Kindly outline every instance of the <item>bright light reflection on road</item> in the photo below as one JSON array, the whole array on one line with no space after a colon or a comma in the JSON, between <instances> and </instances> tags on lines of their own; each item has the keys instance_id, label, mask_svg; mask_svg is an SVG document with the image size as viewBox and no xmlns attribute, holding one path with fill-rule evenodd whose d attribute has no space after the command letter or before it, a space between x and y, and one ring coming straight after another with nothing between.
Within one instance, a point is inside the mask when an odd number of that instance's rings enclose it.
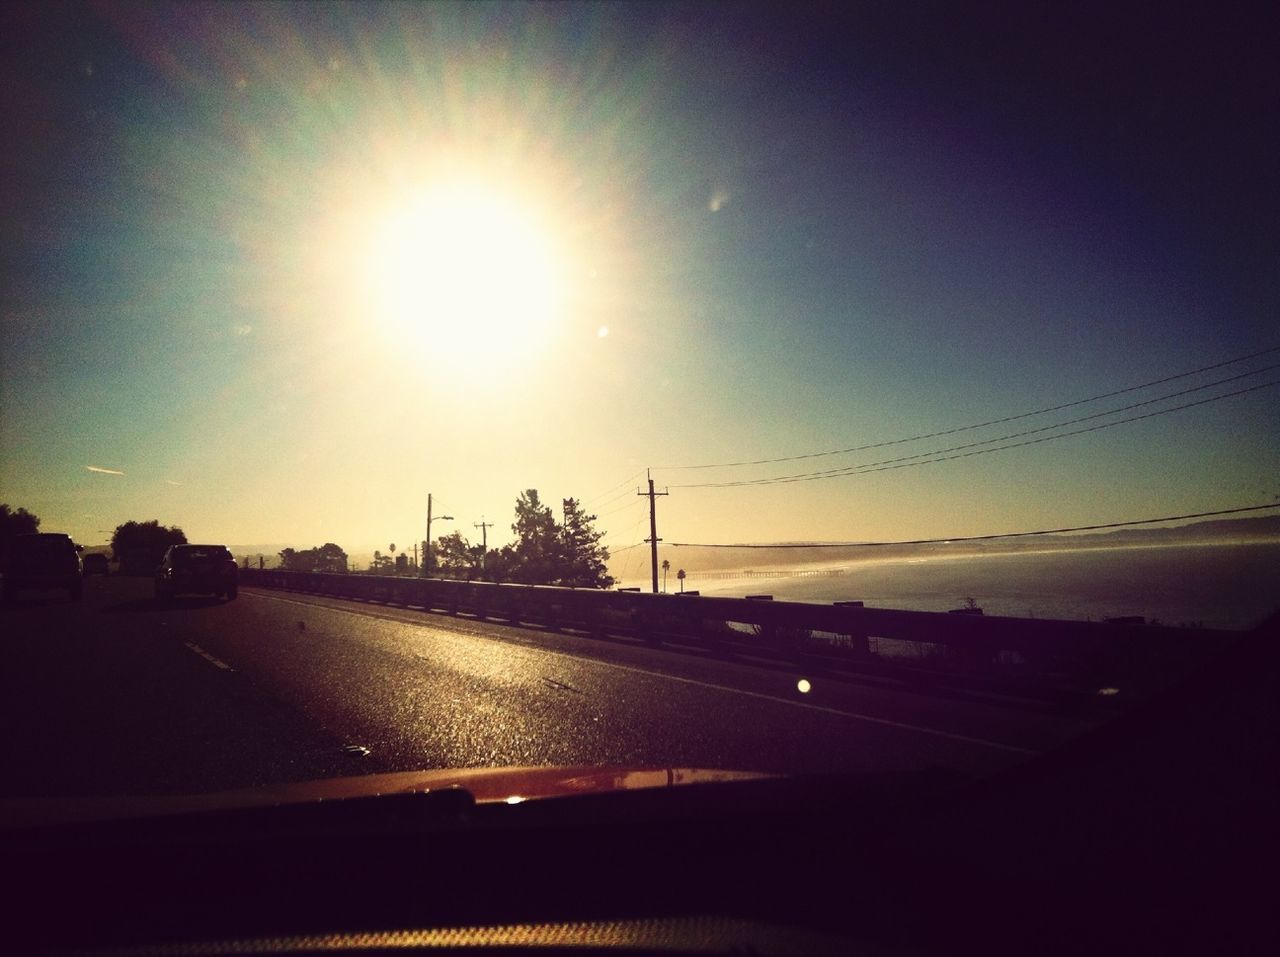
<instances>
[{"instance_id":1,"label":"bright light reflection on road","mask_svg":"<svg viewBox=\"0 0 1280 957\"><path fill-rule=\"evenodd\" d=\"M521 803L527 800L523 797L518 795L514 795L507 797L505 803L512 805Z\"/></svg>"},{"instance_id":2,"label":"bright light reflection on road","mask_svg":"<svg viewBox=\"0 0 1280 957\"><path fill-rule=\"evenodd\" d=\"M809 693L811 689L811 684L807 679L801 678L797 683L797 688L800 693L805 694Z\"/></svg>"}]
</instances>

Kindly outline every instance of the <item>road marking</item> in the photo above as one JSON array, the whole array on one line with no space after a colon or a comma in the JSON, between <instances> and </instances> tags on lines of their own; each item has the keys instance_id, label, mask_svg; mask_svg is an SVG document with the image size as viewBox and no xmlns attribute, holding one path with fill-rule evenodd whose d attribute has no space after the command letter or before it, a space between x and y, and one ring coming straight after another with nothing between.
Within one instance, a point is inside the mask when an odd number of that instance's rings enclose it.
<instances>
[{"instance_id":1,"label":"road marking","mask_svg":"<svg viewBox=\"0 0 1280 957\"><path fill-rule=\"evenodd\" d=\"M758 692L589 657L583 657L549 648L535 646L530 649L567 659L578 664L586 662L603 667L707 689L739 695L878 725L1007 752L1032 756L1040 754L1039 750L888 719ZM417 622L364 611L358 608L351 608L245 591L255 597L409 625L430 626L429 622ZM456 638L474 637L465 634L451 633ZM500 640L507 640L502 636L495 636ZM450 630L441 628L447 635Z\"/></svg>"},{"instance_id":2,"label":"road marking","mask_svg":"<svg viewBox=\"0 0 1280 957\"><path fill-rule=\"evenodd\" d=\"M557 689L572 692L578 694L583 694L580 690L571 686L544 676L541 681L549 686Z\"/></svg>"},{"instance_id":3,"label":"road marking","mask_svg":"<svg viewBox=\"0 0 1280 957\"><path fill-rule=\"evenodd\" d=\"M233 668L221 660L207 652L199 646L191 642L184 642L187 648L217 667L225 671L234 672Z\"/></svg>"}]
</instances>

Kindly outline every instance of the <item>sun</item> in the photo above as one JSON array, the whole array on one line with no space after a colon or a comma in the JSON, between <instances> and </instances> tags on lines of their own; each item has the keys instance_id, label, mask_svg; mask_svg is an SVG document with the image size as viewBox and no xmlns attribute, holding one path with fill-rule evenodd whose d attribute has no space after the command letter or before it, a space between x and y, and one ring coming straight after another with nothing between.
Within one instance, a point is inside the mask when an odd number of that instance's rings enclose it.
<instances>
[{"instance_id":1,"label":"sun","mask_svg":"<svg viewBox=\"0 0 1280 957\"><path fill-rule=\"evenodd\" d=\"M474 360L490 372L533 360L555 331L562 311L562 270L557 251L544 225L515 199L475 184L451 183L423 191L392 212L375 232L368 264L369 292L377 315L396 348L452 363Z\"/></svg>"}]
</instances>

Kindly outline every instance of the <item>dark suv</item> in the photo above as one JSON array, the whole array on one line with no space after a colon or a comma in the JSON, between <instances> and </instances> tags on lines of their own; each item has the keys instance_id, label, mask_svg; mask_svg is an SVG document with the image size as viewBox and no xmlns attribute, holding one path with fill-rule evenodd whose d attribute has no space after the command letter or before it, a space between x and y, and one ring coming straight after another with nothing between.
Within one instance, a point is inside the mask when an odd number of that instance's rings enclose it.
<instances>
[{"instance_id":1,"label":"dark suv","mask_svg":"<svg viewBox=\"0 0 1280 957\"><path fill-rule=\"evenodd\" d=\"M10 603L21 589L67 588L72 601L82 598L82 566L77 547L68 535L60 533L33 533L14 536L7 551L3 588L3 598Z\"/></svg>"},{"instance_id":2,"label":"dark suv","mask_svg":"<svg viewBox=\"0 0 1280 957\"><path fill-rule=\"evenodd\" d=\"M82 556L83 573L86 577L93 574L109 575L109 561L107 555L100 553L90 553Z\"/></svg>"},{"instance_id":3,"label":"dark suv","mask_svg":"<svg viewBox=\"0 0 1280 957\"><path fill-rule=\"evenodd\" d=\"M237 595L237 567L233 556L225 546L183 544L170 547L155 574L155 595L159 601L171 601L175 595L182 593L199 593L235 599Z\"/></svg>"}]
</instances>

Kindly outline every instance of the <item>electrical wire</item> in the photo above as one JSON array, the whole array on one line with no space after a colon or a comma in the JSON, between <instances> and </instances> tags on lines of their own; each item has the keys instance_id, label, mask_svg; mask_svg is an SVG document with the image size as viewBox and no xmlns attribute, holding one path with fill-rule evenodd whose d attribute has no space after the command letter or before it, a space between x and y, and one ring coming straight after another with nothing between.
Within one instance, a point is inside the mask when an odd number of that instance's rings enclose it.
<instances>
[{"instance_id":1,"label":"electrical wire","mask_svg":"<svg viewBox=\"0 0 1280 957\"><path fill-rule=\"evenodd\" d=\"M620 493L612 496L606 500L601 502L592 508L604 508L622 499L635 494L630 488L624 490Z\"/></svg>"},{"instance_id":2,"label":"electrical wire","mask_svg":"<svg viewBox=\"0 0 1280 957\"><path fill-rule=\"evenodd\" d=\"M770 464L843 454L880 448L950 435L1049 413L1156 386L1253 359L1280 351L1280 346L1273 346L1253 353L1133 386L1045 408L944 430L847 448L762 459L730 462L667 466L659 467L666 471L708 469Z\"/></svg>"},{"instance_id":3,"label":"electrical wire","mask_svg":"<svg viewBox=\"0 0 1280 957\"><path fill-rule=\"evenodd\" d=\"M635 505L643 504L637 499L636 501L628 503L612 510L596 517L599 520L624 511L631 508Z\"/></svg>"},{"instance_id":4,"label":"electrical wire","mask_svg":"<svg viewBox=\"0 0 1280 957\"><path fill-rule=\"evenodd\" d=\"M761 486L809 481L892 470L947 461L1048 442L1072 436L1094 432L1211 403L1280 385L1280 379L1187 403L1081 429L1077 429L1016 443L967 451L956 454L942 454L955 449L945 449L908 457L917 461L888 460L813 473L800 473L769 478L713 483L694 483L670 486L674 488L715 488ZM1056 428L1068 423L1059 423Z\"/></svg>"},{"instance_id":5,"label":"electrical wire","mask_svg":"<svg viewBox=\"0 0 1280 957\"><path fill-rule=\"evenodd\" d=\"M622 481L601 492L583 499L583 503L594 503L618 489L631 484L635 479L644 474L644 470L642 468L639 472L635 473Z\"/></svg>"},{"instance_id":6,"label":"electrical wire","mask_svg":"<svg viewBox=\"0 0 1280 957\"><path fill-rule=\"evenodd\" d=\"M1151 399L1032 429L955 446L854 466L850 466L807 473L797 473L779 478L817 477L850 473L879 466L942 455L948 453L1023 437L1147 406L1268 371L1280 368L1277 364ZM769 484L776 479L744 479L738 481L744 484ZM1229 393L1213 398L1224 398L1238 393ZM694 486L675 486L680 487L698 487ZM1164 411L1176 411L1172 408Z\"/></svg>"},{"instance_id":7,"label":"electrical wire","mask_svg":"<svg viewBox=\"0 0 1280 957\"><path fill-rule=\"evenodd\" d=\"M1147 519L1027 531L969 536L893 541L851 542L826 542L751 544L667 542L668 547L730 548L751 549L848 548L865 548L910 545L940 544L1001 539L1119 528L1280 508L1280 502L1256 505Z\"/></svg>"}]
</instances>

